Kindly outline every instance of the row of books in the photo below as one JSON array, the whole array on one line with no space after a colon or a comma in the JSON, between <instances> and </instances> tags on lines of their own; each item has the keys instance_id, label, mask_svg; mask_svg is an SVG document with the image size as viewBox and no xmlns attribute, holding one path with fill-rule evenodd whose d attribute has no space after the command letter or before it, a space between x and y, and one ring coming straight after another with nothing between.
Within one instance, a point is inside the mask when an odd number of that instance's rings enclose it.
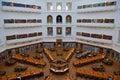
<instances>
[{"instance_id":1,"label":"row of books","mask_svg":"<svg viewBox=\"0 0 120 80\"><path fill-rule=\"evenodd\" d=\"M91 4L81 5L77 7L77 9L81 9L92 8L99 7L112 6L116 5L116 1L111 1L113 2L107 2L99 3Z\"/></svg>"},{"instance_id":2,"label":"row of books","mask_svg":"<svg viewBox=\"0 0 120 80\"><path fill-rule=\"evenodd\" d=\"M76 32L76 35L79 36L89 37L94 38L103 39L112 40L112 36L111 35L101 34L88 33L84 32Z\"/></svg>"},{"instance_id":3,"label":"row of books","mask_svg":"<svg viewBox=\"0 0 120 80\"><path fill-rule=\"evenodd\" d=\"M114 19L77 19L77 23L114 23Z\"/></svg>"},{"instance_id":4,"label":"row of books","mask_svg":"<svg viewBox=\"0 0 120 80\"><path fill-rule=\"evenodd\" d=\"M20 3L10 2L2 1L2 6L6 6L17 7L28 8L37 9L41 9L41 6L33 5Z\"/></svg>"},{"instance_id":5,"label":"row of books","mask_svg":"<svg viewBox=\"0 0 120 80\"><path fill-rule=\"evenodd\" d=\"M22 34L17 34L6 36L6 40L8 40L19 39L31 37L42 36L42 32L33 32L35 33Z\"/></svg>"},{"instance_id":6,"label":"row of books","mask_svg":"<svg viewBox=\"0 0 120 80\"><path fill-rule=\"evenodd\" d=\"M10 23L41 23L43 21L40 19L4 19L4 22L5 24Z\"/></svg>"}]
</instances>

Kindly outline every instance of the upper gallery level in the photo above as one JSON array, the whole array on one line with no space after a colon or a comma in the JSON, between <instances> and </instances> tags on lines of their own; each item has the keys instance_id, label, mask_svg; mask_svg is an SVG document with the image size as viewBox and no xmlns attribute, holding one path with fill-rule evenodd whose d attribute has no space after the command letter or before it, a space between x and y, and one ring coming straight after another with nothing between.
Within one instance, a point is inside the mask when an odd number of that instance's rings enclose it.
<instances>
[{"instance_id":1,"label":"upper gallery level","mask_svg":"<svg viewBox=\"0 0 120 80\"><path fill-rule=\"evenodd\" d=\"M71 12L72 10L72 2L73 4L72 0L61 1L57 0L59 1L55 0L57 1L52 0L52 1L47 0L43 0L39 1L40 0L32 1L32 0L30 1L34 3L29 3L31 2L26 0L23 2L24 1L12 0L2 0L1 2L2 6L2 10L5 11L20 12L34 13L49 12Z\"/></svg>"},{"instance_id":2,"label":"upper gallery level","mask_svg":"<svg viewBox=\"0 0 120 80\"><path fill-rule=\"evenodd\" d=\"M94 2L90 3L86 4L88 3L83 4L79 4L77 7L77 9L78 13L82 13L93 12L97 12L110 11L115 11L117 8L117 1L104 1L102 2Z\"/></svg>"},{"instance_id":3,"label":"upper gallery level","mask_svg":"<svg viewBox=\"0 0 120 80\"><path fill-rule=\"evenodd\" d=\"M42 0L38 1L40 0L33 1L31 0L31 2L26 0L24 2L21 0L22 1L18 0L2 0L1 2L2 6L2 10L4 11L8 11L23 12L37 13L52 12L58 13L65 12L71 12L76 13L76 12L80 13L85 12L93 12L108 11L115 11L118 7L119 4L117 0L100 0L96 2L95 0L89 1L84 0L78 1L80 0L75 0L74 2L71 0L63 0L65 1L61 0Z\"/></svg>"},{"instance_id":4,"label":"upper gallery level","mask_svg":"<svg viewBox=\"0 0 120 80\"><path fill-rule=\"evenodd\" d=\"M32 27L37 26L35 27L39 26L38 27L41 25L42 21L41 19L4 19L4 27L6 28L10 28L21 27L19 28L26 27Z\"/></svg>"},{"instance_id":5,"label":"upper gallery level","mask_svg":"<svg viewBox=\"0 0 120 80\"><path fill-rule=\"evenodd\" d=\"M20 12L27 12L36 13L40 13L41 11L41 6L40 5L30 4L26 3L28 4L23 3L25 2L21 3L16 1L15 2L11 1L4 1L4 0L0 3L2 3L2 9L3 11L7 11Z\"/></svg>"},{"instance_id":6,"label":"upper gallery level","mask_svg":"<svg viewBox=\"0 0 120 80\"><path fill-rule=\"evenodd\" d=\"M106 18L102 19L77 19L77 26L80 27L78 26L83 27L93 27L106 28L114 28L115 26L115 19L109 19Z\"/></svg>"}]
</instances>

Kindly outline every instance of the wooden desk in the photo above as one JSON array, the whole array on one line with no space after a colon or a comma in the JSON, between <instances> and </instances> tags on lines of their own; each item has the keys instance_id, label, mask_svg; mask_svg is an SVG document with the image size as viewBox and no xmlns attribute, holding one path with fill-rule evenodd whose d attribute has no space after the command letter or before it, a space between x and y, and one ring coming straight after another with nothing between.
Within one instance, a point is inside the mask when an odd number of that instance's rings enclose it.
<instances>
[{"instance_id":1,"label":"wooden desk","mask_svg":"<svg viewBox=\"0 0 120 80\"><path fill-rule=\"evenodd\" d=\"M43 73L42 70L43 69L36 69L38 70L34 70L22 72L21 71L20 75L16 73L15 74L3 76L0 80L4 80L11 79L9 80L19 79L19 77L23 78L35 75L39 75L39 74Z\"/></svg>"},{"instance_id":2,"label":"wooden desk","mask_svg":"<svg viewBox=\"0 0 120 80\"><path fill-rule=\"evenodd\" d=\"M106 73L96 72L88 70L77 68L76 71L77 75L78 74L88 75L90 77L91 76L103 79L108 79L110 75L111 77L111 74ZM119 80L120 78L120 76L114 76L116 75L113 76L114 80Z\"/></svg>"},{"instance_id":3,"label":"wooden desk","mask_svg":"<svg viewBox=\"0 0 120 80\"><path fill-rule=\"evenodd\" d=\"M112 59L106 58L104 59L103 59L102 63L103 61L103 63L108 65L112 65L113 63Z\"/></svg>"},{"instance_id":4,"label":"wooden desk","mask_svg":"<svg viewBox=\"0 0 120 80\"><path fill-rule=\"evenodd\" d=\"M53 80L53 76L51 75L47 77L48 78L44 80Z\"/></svg>"},{"instance_id":5,"label":"wooden desk","mask_svg":"<svg viewBox=\"0 0 120 80\"><path fill-rule=\"evenodd\" d=\"M10 59L5 62L5 63L7 66L14 65L17 61L13 59Z\"/></svg>"},{"instance_id":6,"label":"wooden desk","mask_svg":"<svg viewBox=\"0 0 120 80\"><path fill-rule=\"evenodd\" d=\"M69 53L68 51L66 58L65 56L65 61L67 61L70 57L75 49L76 48L72 48L73 49L70 49Z\"/></svg>"},{"instance_id":7,"label":"wooden desk","mask_svg":"<svg viewBox=\"0 0 120 80\"><path fill-rule=\"evenodd\" d=\"M54 60L54 58L51 54L51 53L48 49L44 48L45 53L46 53L52 62Z\"/></svg>"},{"instance_id":8,"label":"wooden desk","mask_svg":"<svg viewBox=\"0 0 120 80\"><path fill-rule=\"evenodd\" d=\"M106 56L104 54L100 54L94 57L89 57L81 60L77 60L73 62L73 65L76 66L82 66L80 65L84 64L96 61L96 60L100 60L104 58Z\"/></svg>"},{"instance_id":9,"label":"wooden desk","mask_svg":"<svg viewBox=\"0 0 120 80\"><path fill-rule=\"evenodd\" d=\"M33 65L38 65L45 66L46 64L43 60L39 60L27 57L24 57L24 59L21 55L17 54L15 55L13 55L12 58L14 58L14 59L22 61L23 60L28 63L35 64Z\"/></svg>"},{"instance_id":10,"label":"wooden desk","mask_svg":"<svg viewBox=\"0 0 120 80\"><path fill-rule=\"evenodd\" d=\"M101 64L94 64L93 66L92 64L92 68L95 72L96 71L104 72L105 70L104 66Z\"/></svg>"},{"instance_id":11,"label":"wooden desk","mask_svg":"<svg viewBox=\"0 0 120 80\"><path fill-rule=\"evenodd\" d=\"M71 76L69 74L66 78L66 80L72 80Z\"/></svg>"},{"instance_id":12,"label":"wooden desk","mask_svg":"<svg viewBox=\"0 0 120 80\"><path fill-rule=\"evenodd\" d=\"M28 67L24 65L17 65L14 69L15 72L19 72L27 70Z\"/></svg>"}]
</instances>

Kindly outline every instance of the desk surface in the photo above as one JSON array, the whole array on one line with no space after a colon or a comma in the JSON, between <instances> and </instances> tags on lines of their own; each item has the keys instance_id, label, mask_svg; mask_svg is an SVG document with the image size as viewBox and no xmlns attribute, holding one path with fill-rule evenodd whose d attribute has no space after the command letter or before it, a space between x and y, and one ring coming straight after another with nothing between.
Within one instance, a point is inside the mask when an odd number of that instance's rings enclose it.
<instances>
[{"instance_id":1,"label":"desk surface","mask_svg":"<svg viewBox=\"0 0 120 80\"><path fill-rule=\"evenodd\" d=\"M49 76L48 76L46 80L53 80L53 76L51 75Z\"/></svg>"},{"instance_id":2,"label":"desk surface","mask_svg":"<svg viewBox=\"0 0 120 80\"><path fill-rule=\"evenodd\" d=\"M98 72L88 70L77 68L76 71L76 73L81 74L85 74L86 75L98 77L106 79L110 78L108 77L112 75L111 74ZM114 80L120 80L120 76L115 76L114 74L113 78L114 76Z\"/></svg>"},{"instance_id":3,"label":"desk surface","mask_svg":"<svg viewBox=\"0 0 120 80\"><path fill-rule=\"evenodd\" d=\"M24 57L24 59L21 55L17 54L15 55L13 55L12 58L19 60L26 60L24 61L28 62L39 65L45 65L46 63L42 60L32 59L34 58Z\"/></svg>"},{"instance_id":4,"label":"desk surface","mask_svg":"<svg viewBox=\"0 0 120 80\"><path fill-rule=\"evenodd\" d=\"M45 53L46 53L53 62L54 58L51 54L51 53L48 49L44 48Z\"/></svg>"},{"instance_id":5,"label":"desk surface","mask_svg":"<svg viewBox=\"0 0 120 80\"><path fill-rule=\"evenodd\" d=\"M77 60L73 62L73 65L77 65L90 62L101 59L102 59L106 56L104 54L100 54L94 57L91 57L80 60Z\"/></svg>"},{"instance_id":6,"label":"desk surface","mask_svg":"<svg viewBox=\"0 0 120 80\"><path fill-rule=\"evenodd\" d=\"M69 74L66 78L66 80L72 80L71 76Z\"/></svg>"},{"instance_id":7,"label":"desk surface","mask_svg":"<svg viewBox=\"0 0 120 80\"><path fill-rule=\"evenodd\" d=\"M28 71L22 72L20 72L20 77L23 77L21 78L26 77L39 74L42 72L42 69L39 69L35 70ZM19 74L17 73L14 74L5 76L4 75L1 79L1 80L5 80L10 79L11 80L19 78Z\"/></svg>"},{"instance_id":8,"label":"desk surface","mask_svg":"<svg viewBox=\"0 0 120 80\"><path fill-rule=\"evenodd\" d=\"M67 61L70 57L75 49L76 48L71 48L69 52L68 51L66 58L65 56L65 61Z\"/></svg>"}]
</instances>

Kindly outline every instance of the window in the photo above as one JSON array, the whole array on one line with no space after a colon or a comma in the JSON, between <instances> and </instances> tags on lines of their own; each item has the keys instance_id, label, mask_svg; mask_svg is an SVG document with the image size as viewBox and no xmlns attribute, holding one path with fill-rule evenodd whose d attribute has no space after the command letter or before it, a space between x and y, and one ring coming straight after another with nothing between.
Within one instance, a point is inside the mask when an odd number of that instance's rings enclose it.
<instances>
[{"instance_id":1,"label":"window","mask_svg":"<svg viewBox=\"0 0 120 80\"><path fill-rule=\"evenodd\" d=\"M71 27L66 27L66 35L71 35Z\"/></svg>"},{"instance_id":2,"label":"window","mask_svg":"<svg viewBox=\"0 0 120 80\"><path fill-rule=\"evenodd\" d=\"M66 18L66 23L71 23L71 19L72 20L70 15L67 15Z\"/></svg>"},{"instance_id":3,"label":"window","mask_svg":"<svg viewBox=\"0 0 120 80\"><path fill-rule=\"evenodd\" d=\"M48 12L49 10L53 10L53 7L51 2L48 2L47 4L47 8Z\"/></svg>"},{"instance_id":4,"label":"window","mask_svg":"<svg viewBox=\"0 0 120 80\"><path fill-rule=\"evenodd\" d=\"M72 3L71 2L67 2L66 5L66 10L68 11L72 9Z\"/></svg>"},{"instance_id":5,"label":"window","mask_svg":"<svg viewBox=\"0 0 120 80\"><path fill-rule=\"evenodd\" d=\"M47 30L47 34L51 36L53 35L53 28L52 27L48 27Z\"/></svg>"},{"instance_id":6,"label":"window","mask_svg":"<svg viewBox=\"0 0 120 80\"><path fill-rule=\"evenodd\" d=\"M57 27L57 34L60 35L62 34L62 27Z\"/></svg>"},{"instance_id":7,"label":"window","mask_svg":"<svg viewBox=\"0 0 120 80\"><path fill-rule=\"evenodd\" d=\"M57 11L61 11L62 9L62 3L58 2L60 3L57 3Z\"/></svg>"},{"instance_id":8,"label":"window","mask_svg":"<svg viewBox=\"0 0 120 80\"><path fill-rule=\"evenodd\" d=\"M56 18L56 22L58 23L62 23L62 16L60 15L59 14Z\"/></svg>"},{"instance_id":9,"label":"window","mask_svg":"<svg viewBox=\"0 0 120 80\"><path fill-rule=\"evenodd\" d=\"M53 17L50 15L48 15L47 18L47 23L53 23Z\"/></svg>"}]
</instances>

